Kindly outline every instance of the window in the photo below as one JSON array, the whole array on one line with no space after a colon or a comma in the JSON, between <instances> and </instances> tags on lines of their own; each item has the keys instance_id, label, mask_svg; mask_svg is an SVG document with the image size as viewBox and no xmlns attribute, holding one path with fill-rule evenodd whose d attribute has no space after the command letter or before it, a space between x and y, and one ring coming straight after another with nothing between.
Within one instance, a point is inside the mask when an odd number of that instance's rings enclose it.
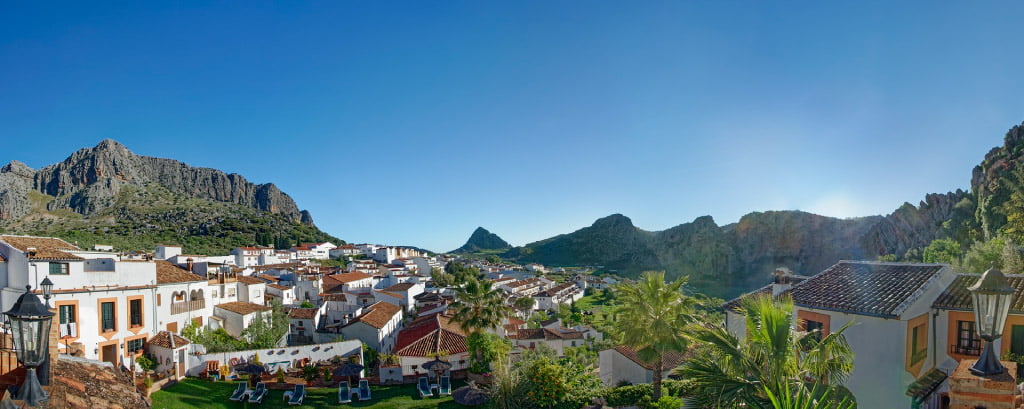
<instances>
[{"instance_id":1,"label":"window","mask_svg":"<svg viewBox=\"0 0 1024 409\"><path fill-rule=\"evenodd\" d=\"M156 302L157 306L160 306L161 304L161 294L157 294L156 297Z\"/></svg>"},{"instance_id":2,"label":"window","mask_svg":"<svg viewBox=\"0 0 1024 409\"><path fill-rule=\"evenodd\" d=\"M130 327L139 327L143 325L142 304L142 300L138 299L134 299L129 301L130 316Z\"/></svg>"},{"instance_id":3,"label":"window","mask_svg":"<svg viewBox=\"0 0 1024 409\"><path fill-rule=\"evenodd\" d=\"M131 353L133 353L143 349L144 347L144 338L139 338L137 339L129 340L127 343L127 350Z\"/></svg>"},{"instance_id":4,"label":"window","mask_svg":"<svg viewBox=\"0 0 1024 409\"><path fill-rule=\"evenodd\" d=\"M76 305L61 305L58 307L59 311L59 322L60 336L63 337L67 336L72 337L78 337L77 328L77 322Z\"/></svg>"},{"instance_id":5,"label":"window","mask_svg":"<svg viewBox=\"0 0 1024 409\"><path fill-rule=\"evenodd\" d=\"M812 337L818 340L820 340L822 336L822 333L825 325L821 322L810 320L805 320L805 330L810 333L812 333Z\"/></svg>"},{"instance_id":6,"label":"window","mask_svg":"<svg viewBox=\"0 0 1024 409\"><path fill-rule=\"evenodd\" d=\"M103 302L101 305L101 326L103 332L112 332L116 330L115 313L115 302Z\"/></svg>"},{"instance_id":7,"label":"window","mask_svg":"<svg viewBox=\"0 0 1024 409\"><path fill-rule=\"evenodd\" d=\"M52 275L69 275L69 267L68 263L54 263L50 262L49 265L49 273Z\"/></svg>"},{"instance_id":8,"label":"window","mask_svg":"<svg viewBox=\"0 0 1024 409\"><path fill-rule=\"evenodd\" d=\"M910 362L912 366L924 360L927 356L927 337L924 333L924 325L919 325L912 328L911 341L911 357Z\"/></svg>"},{"instance_id":9,"label":"window","mask_svg":"<svg viewBox=\"0 0 1024 409\"><path fill-rule=\"evenodd\" d=\"M954 352L958 354L969 355L980 355L980 340L975 329L975 323L972 321L957 321L957 342L954 348Z\"/></svg>"}]
</instances>

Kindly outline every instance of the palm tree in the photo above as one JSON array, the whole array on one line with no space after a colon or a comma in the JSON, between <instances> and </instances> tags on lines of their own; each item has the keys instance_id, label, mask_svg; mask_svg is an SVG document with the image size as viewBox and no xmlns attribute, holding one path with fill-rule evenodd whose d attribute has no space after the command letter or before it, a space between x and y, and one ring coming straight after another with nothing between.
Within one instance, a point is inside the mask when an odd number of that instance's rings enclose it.
<instances>
[{"instance_id":1,"label":"palm tree","mask_svg":"<svg viewBox=\"0 0 1024 409\"><path fill-rule=\"evenodd\" d=\"M531 297L527 296L528 297L521 297L515 300L513 304L514 308L522 313L525 319L529 319L529 312L534 308L535 304L535 299Z\"/></svg>"},{"instance_id":2,"label":"palm tree","mask_svg":"<svg viewBox=\"0 0 1024 409\"><path fill-rule=\"evenodd\" d=\"M663 359L665 354L671 352L682 353L688 348L688 339L683 332L692 320L693 299L683 294L682 289L688 280L685 276L666 284L664 272L645 272L636 284L624 284L617 287L619 305L615 311L614 331L618 342L635 350L639 358L655 368L653 376L653 400L657 401L661 396L662 377L665 370Z\"/></svg>"},{"instance_id":3,"label":"palm tree","mask_svg":"<svg viewBox=\"0 0 1024 409\"><path fill-rule=\"evenodd\" d=\"M792 300L787 297L775 298L765 295L744 300L742 312L746 317L747 337L741 341L721 325L693 326L689 331L694 340L702 345L696 354L675 372L692 382L695 398L700 406L712 408L742 406L756 408L772 408L772 397L805 395L811 391L836 402L847 399L852 402L847 390L841 386L852 370L853 354L843 334L849 324L823 337L820 333L796 331Z\"/></svg>"},{"instance_id":4,"label":"palm tree","mask_svg":"<svg viewBox=\"0 0 1024 409\"><path fill-rule=\"evenodd\" d=\"M507 314L508 307L506 306L502 290L493 288L491 281L480 281L470 277L464 286L456 289L455 296L456 300L451 306L454 311L452 320L459 324L460 328L468 334L479 332L499 326Z\"/></svg>"}]
</instances>

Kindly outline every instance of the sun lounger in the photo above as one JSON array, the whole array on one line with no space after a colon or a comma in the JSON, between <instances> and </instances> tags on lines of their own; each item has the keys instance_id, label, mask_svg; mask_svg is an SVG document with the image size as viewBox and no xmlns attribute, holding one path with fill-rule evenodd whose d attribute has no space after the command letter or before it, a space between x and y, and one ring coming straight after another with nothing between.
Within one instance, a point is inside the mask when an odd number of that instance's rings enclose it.
<instances>
[{"instance_id":1,"label":"sun lounger","mask_svg":"<svg viewBox=\"0 0 1024 409\"><path fill-rule=\"evenodd\" d=\"M423 398L429 397L433 396L432 390L427 377L426 376L422 376L418 378L417 387L419 393L422 399Z\"/></svg>"},{"instance_id":2,"label":"sun lounger","mask_svg":"<svg viewBox=\"0 0 1024 409\"><path fill-rule=\"evenodd\" d=\"M341 404L347 403L351 403L351 394L352 392L349 385L348 381L343 381L338 388L338 403Z\"/></svg>"},{"instance_id":3,"label":"sun lounger","mask_svg":"<svg viewBox=\"0 0 1024 409\"><path fill-rule=\"evenodd\" d=\"M295 387L291 397L288 402L289 405L301 405L303 402L306 393L305 389L305 385L295 385Z\"/></svg>"},{"instance_id":4,"label":"sun lounger","mask_svg":"<svg viewBox=\"0 0 1024 409\"><path fill-rule=\"evenodd\" d=\"M245 382L241 382L233 393L230 398L231 401L242 401L246 395L247 389Z\"/></svg>"},{"instance_id":5,"label":"sun lounger","mask_svg":"<svg viewBox=\"0 0 1024 409\"><path fill-rule=\"evenodd\" d=\"M263 382L259 382L256 387L256 388L250 396L248 400L250 402L254 402L260 404L262 403L263 398L267 395L268 391L264 383Z\"/></svg>"},{"instance_id":6,"label":"sun lounger","mask_svg":"<svg viewBox=\"0 0 1024 409\"><path fill-rule=\"evenodd\" d=\"M452 393L451 387L450 376L444 375L440 377L440 380L438 390L439 395L443 396L446 395L451 395Z\"/></svg>"},{"instance_id":7,"label":"sun lounger","mask_svg":"<svg viewBox=\"0 0 1024 409\"><path fill-rule=\"evenodd\" d=\"M358 392L360 401L371 400L371 395L368 380L362 378L359 382Z\"/></svg>"}]
</instances>

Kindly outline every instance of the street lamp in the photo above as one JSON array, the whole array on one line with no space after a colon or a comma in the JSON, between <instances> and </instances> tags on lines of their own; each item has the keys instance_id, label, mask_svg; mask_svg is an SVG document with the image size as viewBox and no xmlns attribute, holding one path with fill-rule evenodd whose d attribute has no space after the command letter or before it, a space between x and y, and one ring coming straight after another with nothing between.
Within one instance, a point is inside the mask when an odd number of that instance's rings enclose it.
<instances>
[{"instance_id":1,"label":"street lamp","mask_svg":"<svg viewBox=\"0 0 1024 409\"><path fill-rule=\"evenodd\" d=\"M52 318L54 314L31 291L31 286L26 286L26 292L18 298L11 310L4 313L8 321L18 359L27 369L25 378L13 399L24 401L32 408L48 400L48 393L43 390L36 373L36 368L45 362L48 357L48 345Z\"/></svg>"},{"instance_id":2,"label":"street lamp","mask_svg":"<svg viewBox=\"0 0 1024 409\"><path fill-rule=\"evenodd\" d=\"M50 307L49 302L52 294L52 290L54 285L52 281L46 276L40 284L43 294L46 306L48 308Z\"/></svg>"},{"instance_id":3,"label":"street lamp","mask_svg":"<svg viewBox=\"0 0 1024 409\"><path fill-rule=\"evenodd\" d=\"M981 278L972 286L968 288L972 295L974 305L975 321L978 328L979 336L986 341L984 349L977 361L970 369L971 373L978 376L988 376L1000 374L1006 371L999 361L992 346L993 341L1000 338L1006 320L1013 295L1015 291L1001 271L993 267L982 274Z\"/></svg>"}]
</instances>

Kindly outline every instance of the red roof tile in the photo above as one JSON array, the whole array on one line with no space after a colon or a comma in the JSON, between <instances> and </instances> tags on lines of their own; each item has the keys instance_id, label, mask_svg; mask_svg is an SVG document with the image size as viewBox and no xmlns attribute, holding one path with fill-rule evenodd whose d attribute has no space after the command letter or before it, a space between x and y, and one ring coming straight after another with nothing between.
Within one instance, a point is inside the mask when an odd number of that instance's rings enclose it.
<instances>
[{"instance_id":1,"label":"red roof tile","mask_svg":"<svg viewBox=\"0 0 1024 409\"><path fill-rule=\"evenodd\" d=\"M654 370L653 364L648 364L640 359L635 350L626 346L617 346L613 349L635 363L648 370ZM687 357L683 354L670 352L663 355L663 366L666 370L676 368L684 362Z\"/></svg>"},{"instance_id":2,"label":"red roof tile","mask_svg":"<svg viewBox=\"0 0 1024 409\"><path fill-rule=\"evenodd\" d=\"M449 317L439 314L426 315L415 320L406 328L399 332L395 349L397 355L408 356L425 357L430 354L435 354L442 351L449 354L456 354L468 351L466 343L466 336L458 326L451 322Z\"/></svg>"}]
</instances>

